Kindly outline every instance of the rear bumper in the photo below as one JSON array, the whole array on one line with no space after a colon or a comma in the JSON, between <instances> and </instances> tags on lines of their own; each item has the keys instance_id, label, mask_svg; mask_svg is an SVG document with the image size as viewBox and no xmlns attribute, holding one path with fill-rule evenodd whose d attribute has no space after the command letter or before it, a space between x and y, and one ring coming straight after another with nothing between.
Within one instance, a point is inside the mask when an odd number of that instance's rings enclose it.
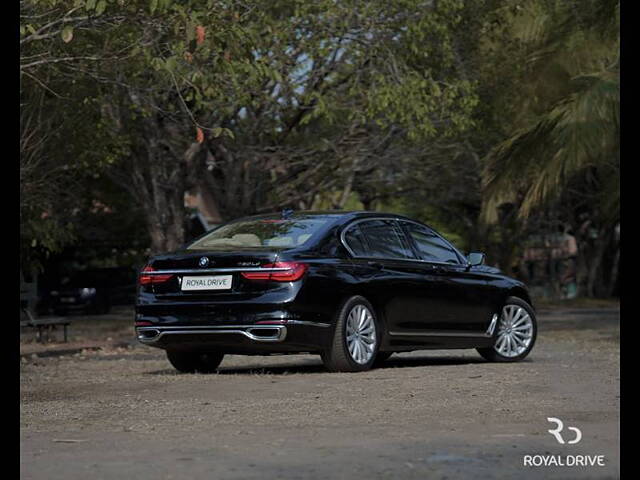
<instances>
[{"instance_id":1,"label":"rear bumper","mask_svg":"<svg viewBox=\"0 0 640 480\"><path fill-rule=\"evenodd\" d=\"M136 333L139 341L144 344L169 350L206 351L218 350L225 353L254 354L307 352L318 352L327 348L331 343L334 331L333 324L333 307L329 301L320 306L300 298L299 292L303 282L289 282L259 295L239 294L234 298L210 298L194 296L187 298L172 298L142 293L138 298L136 309Z\"/></svg>"},{"instance_id":2,"label":"rear bumper","mask_svg":"<svg viewBox=\"0 0 640 480\"><path fill-rule=\"evenodd\" d=\"M146 345L169 350L200 351L218 350L226 353L255 354L308 352L323 351L330 343L333 330L329 324L299 320L274 320L272 324L246 324L226 325L214 324L204 325L166 324L158 323L136 327L136 334L138 341Z\"/></svg>"},{"instance_id":3,"label":"rear bumper","mask_svg":"<svg viewBox=\"0 0 640 480\"><path fill-rule=\"evenodd\" d=\"M286 338L287 330L286 326L282 325L275 325L273 326L257 326L251 327L243 326L211 327L190 327L186 326L180 327L155 327L151 326L143 327L137 327L137 338L141 343L152 344L158 342L164 337L175 335L193 335L200 336L228 334L235 335L242 335L256 342L281 342Z\"/></svg>"}]
</instances>

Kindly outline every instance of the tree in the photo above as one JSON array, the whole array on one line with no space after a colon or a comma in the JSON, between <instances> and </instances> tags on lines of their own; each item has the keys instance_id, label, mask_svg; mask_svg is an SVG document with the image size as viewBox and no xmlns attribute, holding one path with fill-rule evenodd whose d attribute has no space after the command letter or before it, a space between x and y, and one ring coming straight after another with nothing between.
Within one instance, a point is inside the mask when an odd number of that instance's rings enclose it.
<instances>
[{"instance_id":1,"label":"tree","mask_svg":"<svg viewBox=\"0 0 640 480\"><path fill-rule=\"evenodd\" d=\"M76 207L87 160L84 150L87 145L91 145L91 133L88 127L94 119L82 103L87 86L78 72L86 62L98 62L106 53L99 44L86 42L79 46L76 36L88 35L106 30L121 22L123 17L102 15L108 3L103 0L21 0L20 5L20 95L21 107L20 130L20 223L21 263L25 271L40 268L43 260L53 252L57 252L76 238L71 211Z\"/></svg>"},{"instance_id":2,"label":"tree","mask_svg":"<svg viewBox=\"0 0 640 480\"><path fill-rule=\"evenodd\" d=\"M619 33L619 1L596 2L586 0L581 2L533 2L510 17L510 24L522 47L527 63L521 80L519 114L509 117L516 127L487 154L484 176L483 219L493 225L499 218L499 211L509 205L509 211L517 211L521 220L543 214L551 202L569 202L562 205L563 217L577 235L580 246L579 279L588 295L595 294L595 282L604 252L619 221ZM594 243L589 239L595 235L599 240Z\"/></svg>"},{"instance_id":3,"label":"tree","mask_svg":"<svg viewBox=\"0 0 640 480\"><path fill-rule=\"evenodd\" d=\"M507 201L512 201L519 195L520 213L524 218L537 206L560 192L573 176L593 167L604 166L615 176L619 174L619 52L618 22L611 22L609 18L617 18L620 2L597 2L583 1L579 12L567 2L552 2L543 16L538 10L528 20L537 27L523 34L523 40L533 43L529 56L530 70L533 74L529 87L538 93L539 104L529 105L530 115L511 136L496 146L488 156L485 174L485 217L489 220L495 219L495 207ZM619 190L617 181L607 182L612 189L604 193L614 200L610 207L614 217L618 208ZM552 95L540 96L543 91L551 91Z\"/></svg>"},{"instance_id":4,"label":"tree","mask_svg":"<svg viewBox=\"0 0 640 480\"><path fill-rule=\"evenodd\" d=\"M343 206L351 191L382 167L396 168L398 143L452 135L470 125L469 114L476 103L471 83L457 78L457 68L449 43L463 3L451 1L426 6L413 0L390 6L386 2L308 3L292 1L254 3L168 3L151 14L139 13L134 22L119 29L115 37L125 44L136 42L144 48L134 49L127 62L105 63L97 76L115 79L105 83L100 97L105 121L102 126L118 159L111 173L146 210L154 251L174 249L181 241L184 212L182 200L185 191L197 187L212 192L221 214L227 218L285 207L308 208L327 190L342 190L337 206Z\"/></svg>"}]
</instances>

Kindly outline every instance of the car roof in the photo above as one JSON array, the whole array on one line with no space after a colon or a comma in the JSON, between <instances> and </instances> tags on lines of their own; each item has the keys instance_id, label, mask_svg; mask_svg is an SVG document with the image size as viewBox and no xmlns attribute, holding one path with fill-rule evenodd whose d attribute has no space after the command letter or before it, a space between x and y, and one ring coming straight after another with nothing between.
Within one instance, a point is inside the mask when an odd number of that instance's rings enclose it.
<instances>
[{"instance_id":1,"label":"car roof","mask_svg":"<svg viewBox=\"0 0 640 480\"><path fill-rule=\"evenodd\" d=\"M298 210L285 214L289 218L323 217L332 217L336 219L341 218L348 219L355 218L378 217L401 218L411 220L411 219L403 215L385 212L358 210L349 211L337 210ZM283 213L271 213L249 216L237 220L259 219L282 218Z\"/></svg>"}]
</instances>

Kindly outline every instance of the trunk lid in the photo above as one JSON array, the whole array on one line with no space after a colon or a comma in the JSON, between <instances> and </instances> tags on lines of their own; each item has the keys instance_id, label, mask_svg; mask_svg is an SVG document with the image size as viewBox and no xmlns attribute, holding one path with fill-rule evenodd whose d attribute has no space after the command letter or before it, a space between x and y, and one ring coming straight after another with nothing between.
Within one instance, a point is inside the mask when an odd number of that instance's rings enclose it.
<instances>
[{"instance_id":1,"label":"trunk lid","mask_svg":"<svg viewBox=\"0 0 640 480\"><path fill-rule=\"evenodd\" d=\"M237 301L254 299L272 290L281 290L284 286L275 282L250 280L243 277L242 272L251 272L277 262L282 249L240 249L236 247L228 250L222 249L203 251L183 251L154 257L149 265L156 271L166 272L170 277L165 281L147 286L160 299L171 301L195 300L208 301Z\"/></svg>"},{"instance_id":2,"label":"trunk lid","mask_svg":"<svg viewBox=\"0 0 640 480\"><path fill-rule=\"evenodd\" d=\"M261 250L248 248L242 249L236 247L232 249L220 249L205 251L181 251L169 254L154 257L150 264L155 270L201 270L226 268L259 267L262 265L276 262L279 252L283 249L277 249ZM204 266L199 263L204 257L207 263Z\"/></svg>"}]
</instances>

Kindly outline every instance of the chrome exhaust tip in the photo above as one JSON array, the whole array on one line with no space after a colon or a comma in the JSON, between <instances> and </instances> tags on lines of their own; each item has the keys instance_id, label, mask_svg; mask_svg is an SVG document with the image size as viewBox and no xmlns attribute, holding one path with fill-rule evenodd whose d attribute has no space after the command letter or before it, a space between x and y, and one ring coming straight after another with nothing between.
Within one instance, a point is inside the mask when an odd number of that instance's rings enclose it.
<instances>
[{"instance_id":1,"label":"chrome exhaust tip","mask_svg":"<svg viewBox=\"0 0 640 480\"><path fill-rule=\"evenodd\" d=\"M273 341L280 341L284 339L286 335L287 331L285 326L277 326L268 326L250 327L246 329L246 335L253 340L258 341L266 342Z\"/></svg>"},{"instance_id":2,"label":"chrome exhaust tip","mask_svg":"<svg viewBox=\"0 0 640 480\"><path fill-rule=\"evenodd\" d=\"M151 328L146 328L144 329L138 329L137 336L138 340L142 342L150 342L154 341L159 338L161 334L160 330Z\"/></svg>"}]
</instances>

